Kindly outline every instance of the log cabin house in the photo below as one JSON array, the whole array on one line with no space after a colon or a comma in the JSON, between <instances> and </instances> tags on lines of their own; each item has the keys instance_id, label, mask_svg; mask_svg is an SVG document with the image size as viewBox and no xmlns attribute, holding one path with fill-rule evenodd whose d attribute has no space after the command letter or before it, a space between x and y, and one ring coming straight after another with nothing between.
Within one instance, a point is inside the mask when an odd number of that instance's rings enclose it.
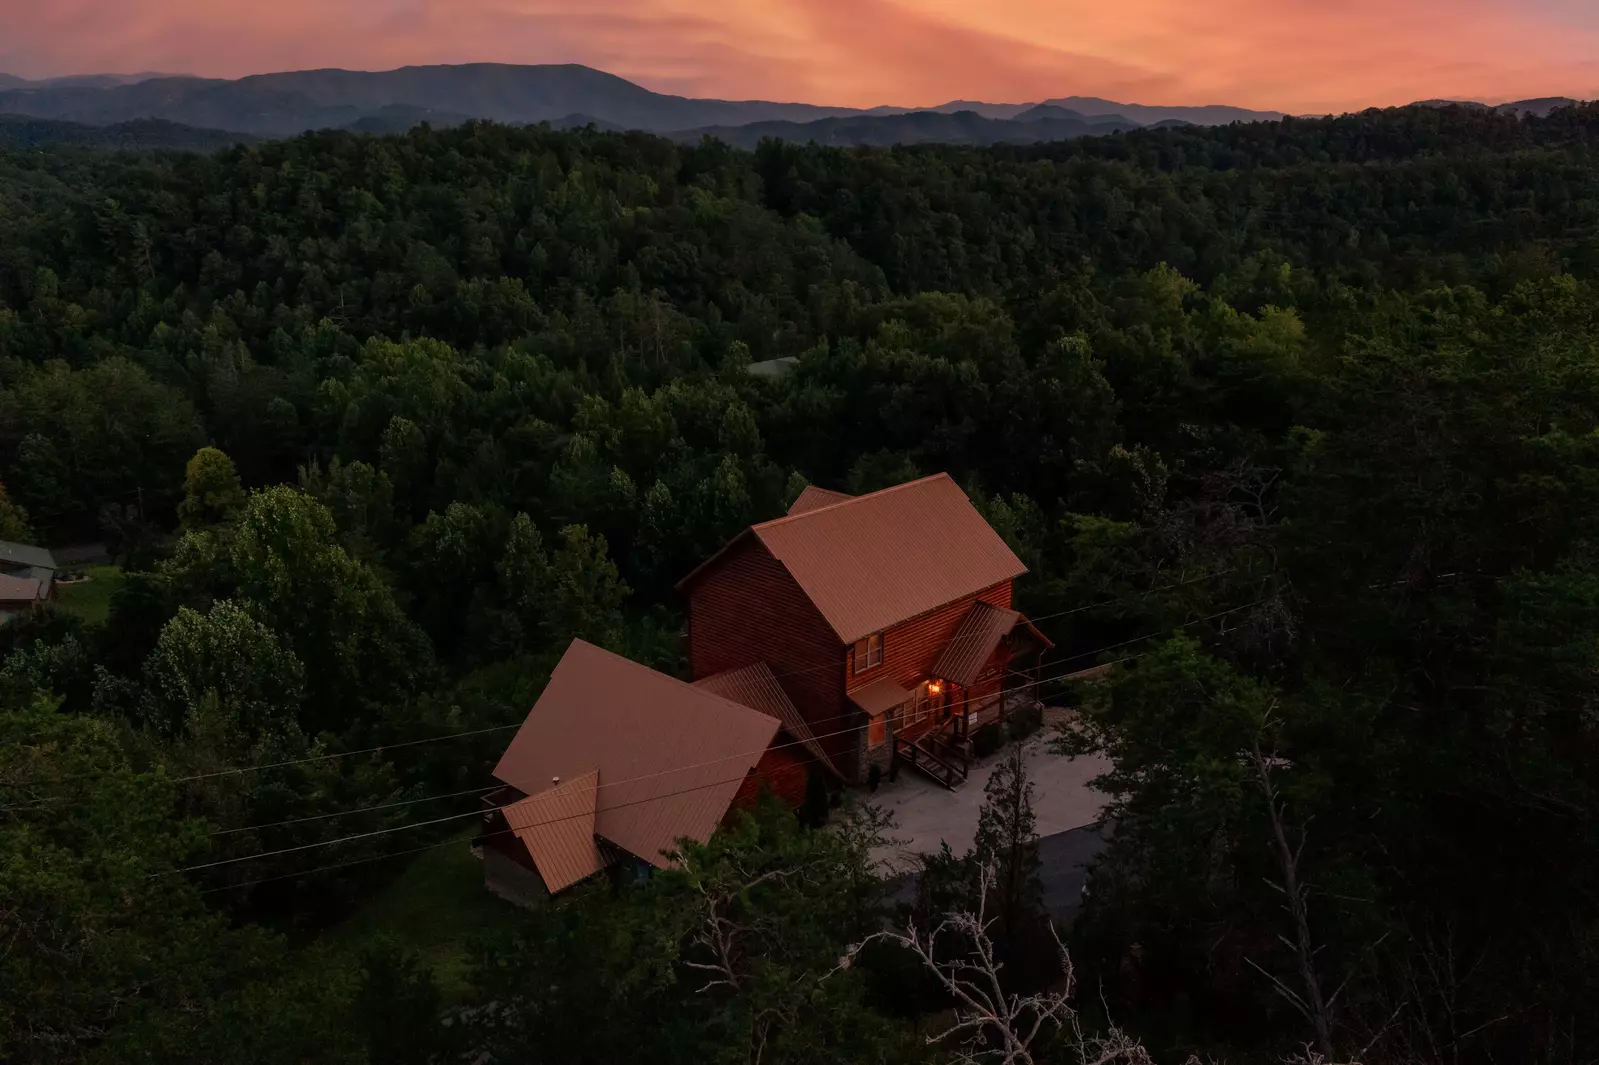
<instances>
[{"instance_id":1,"label":"log cabin house","mask_svg":"<svg viewBox=\"0 0 1599 1065\"><path fill-rule=\"evenodd\" d=\"M946 474L857 497L807 487L784 517L749 527L678 585L688 600L691 683L677 679L575 639L493 772L503 786L486 797L480 846L489 888L517 902L559 891L606 869L624 877L671 864L679 839L707 840L718 825L766 788L794 806L800 805L814 779L858 783L898 764L910 765L950 788L966 779L970 732L1032 698L1039 656L1051 645L1012 605L1012 583L1026 569Z\"/></svg>"},{"instance_id":2,"label":"log cabin house","mask_svg":"<svg viewBox=\"0 0 1599 1065\"><path fill-rule=\"evenodd\" d=\"M749 527L677 585L688 600L690 668L696 678L762 662L773 672L837 768L852 782L865 782L873 766L886 770L896 761L908 762L952 787L965 778L969 733L1031 697L1039 658L1052 644L1012 607L1013 582L1027 570L948 474L939 474L859 497L808 487L783 517Z\"/></svg>"}]
</instances>

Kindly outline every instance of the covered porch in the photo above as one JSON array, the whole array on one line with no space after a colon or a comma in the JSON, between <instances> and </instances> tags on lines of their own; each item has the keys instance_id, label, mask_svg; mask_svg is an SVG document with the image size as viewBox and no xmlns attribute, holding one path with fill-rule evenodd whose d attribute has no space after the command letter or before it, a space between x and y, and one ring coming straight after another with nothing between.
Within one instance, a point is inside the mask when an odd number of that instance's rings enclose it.
<instances>
[{"instance_id":1,"label":"covered porch","mask_svg":"<svg viewBox=\"0 0 1599 1065\"><path fill-rule=\"evenodd\" d=\"M1039 707L1036 693L1041 657L1053 645L1020 612L978 601L974 603L928 672L909 687L892 678L882 678L850 694L854 704L867 714L862 765L892 776L901 768L914 769L948 789L959 787L970 775L973 755L972 738L987 726L1002 727L1017 710Z\"/></svg>"}]
</instances>

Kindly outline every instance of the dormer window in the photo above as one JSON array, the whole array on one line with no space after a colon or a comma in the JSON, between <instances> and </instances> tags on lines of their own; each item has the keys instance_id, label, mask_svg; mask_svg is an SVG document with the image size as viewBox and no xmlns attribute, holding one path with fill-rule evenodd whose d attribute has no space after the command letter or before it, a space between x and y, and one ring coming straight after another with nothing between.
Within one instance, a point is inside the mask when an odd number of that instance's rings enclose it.
<instances>
[{"instance_id":1,"label":"dormer window","mask_svg":"<svg viewBox=\"0 0 1599 1065\"><path fill-rule=\"evenodd\" d=\"M853 673L860 674L883 663L883 634L875 634L855 642L853 653Z\"/></svg>"}]
</instances>

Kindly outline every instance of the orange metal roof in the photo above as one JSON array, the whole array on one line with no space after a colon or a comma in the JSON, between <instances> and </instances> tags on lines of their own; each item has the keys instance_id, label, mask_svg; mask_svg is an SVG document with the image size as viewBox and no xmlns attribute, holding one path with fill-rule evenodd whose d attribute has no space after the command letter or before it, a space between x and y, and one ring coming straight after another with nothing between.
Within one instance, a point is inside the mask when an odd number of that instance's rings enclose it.
<instances>
[{"instance_id":1,"label":"orange metal roof","mask_svg":"<svg viewBox=\"0 0 1599 1065\"><path fill-rule=\"evenodd\" d=\"M787 515L792 516L804 513L840 502L855 498L847 494L808 485L801 493L787 511Z\"/></svg>"},{"instance_id":2,"label":"orange metal roof","mask_svg":"<svg viewBox=\"0 0 1599 1065\"><path fill-rule=\"evenodd\" d=\"M595 835L599 770L591 770L503 807L502 811L515 836L526 846L548 891L557 892L605 868L608 863L601 854Z\"/></svg>"},{"instance_id":3,"label":"orange metal roof","mask_svg":"<svg viewBox=\"0 0 1599 1065\"><path fill-rule=\"evenodd\" d=\"M891 678L885 677L849 693L850 700L869 714L877 716L901 705L911 698L912 693Z\"/></svg>"},{"instance_id":4,"label":"orange metal roof","mask_svg":"<svg viewBox=\"0 0 1599 1065\"><path fill-rule=\"evenodd\" d=\"M780 724L775 718L576 639L553 671L550 681L493 772L495 777L534 797L552 786L552 779L597 770L594 834L657 866L666 867L680 837L707 840L725 814L740 784L768 747Z\"/></svg>"},{"instance_id":5,"label":"orange metal roof","mask_svg":"<svg viewBox=\"0 0 1599 1065\"><path fill-rule=\"evenodd\" d=\"M1020 612L977 601L971 607L935 664L934 675L969 687L976 679L1005 636L1009 634L1021 618Z\"/></svg>"},{"instance_id":6,"label":"orange metal roof","mask_svg":"<svg viewBox=\"0 0 1599 1065\"><path fill-rule=\"evenodd\" d=\"M814 756L828 770L836 776L841 775L765 661L748 666L724 672L693 682L695 686L754 709L777 719L785 732Z\"/></svg>"},{"instance_id":7,"label":"orange metal roof","mask_svg":"<svg viewBox=\"0 0 1599 1065\"><path fill-rule=\"evenodd\" d=\"M976 510L962 490L946 473L753 526L751 532L783 563L841 639L848 643L963 597L1026 573L1026 568Z\"/></svg>"}]
</instances>

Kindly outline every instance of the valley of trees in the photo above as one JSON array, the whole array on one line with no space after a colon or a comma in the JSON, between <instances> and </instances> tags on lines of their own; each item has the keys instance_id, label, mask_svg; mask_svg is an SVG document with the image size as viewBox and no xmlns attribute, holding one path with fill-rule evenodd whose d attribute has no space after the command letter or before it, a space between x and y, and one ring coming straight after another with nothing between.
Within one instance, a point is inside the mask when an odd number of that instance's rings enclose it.
<instances>
[{"instance_id":1,"label":"valley of trees","mask_svg":"<svg viewBox=\"0 0 1599 1065\"><path fill-rule=\"evenodd\" d=\"M1031 568L1017 596L1056 642L1045 677L1114 662L1094 683L1055 682L1051 701L1084 709L1055 748L1106 754L1113 833L1068 946L1078 990L1073 1019L1004 1061L1154 1060L1579 1063L1599 1047L1599 339L1599 106L1531 118L1419 108L1314 121L1160 130L1026 147L845 150L767 142L752 152L629 134L469 125L389 137L326 132L198 156L0 149L0 537L56 545L104 540L125 574L103 622L51 607L0 629L0 1062L944 1062L963 1051L945 1040L951 992L881 922L971 909L984 862L1004 867L987 902L1016 995L1060 987L1053 945L1032 908L1024 780L993 789L977 855L930 858L916 903L898 915L868 853L885 826L846 806L819 832L771 803L645 885L593 886L472 941L467 969L446 978L398 937L339 952L329 939L432 847L463 846L491 765L573 635L671 672L682 668L678 579L745 524L777 515L807 483L859 493L947 469ZM793 356L789 375L753 376L750 363ZM705 930L737 926L734 949Z\"/></svg>"}]
</instances>

